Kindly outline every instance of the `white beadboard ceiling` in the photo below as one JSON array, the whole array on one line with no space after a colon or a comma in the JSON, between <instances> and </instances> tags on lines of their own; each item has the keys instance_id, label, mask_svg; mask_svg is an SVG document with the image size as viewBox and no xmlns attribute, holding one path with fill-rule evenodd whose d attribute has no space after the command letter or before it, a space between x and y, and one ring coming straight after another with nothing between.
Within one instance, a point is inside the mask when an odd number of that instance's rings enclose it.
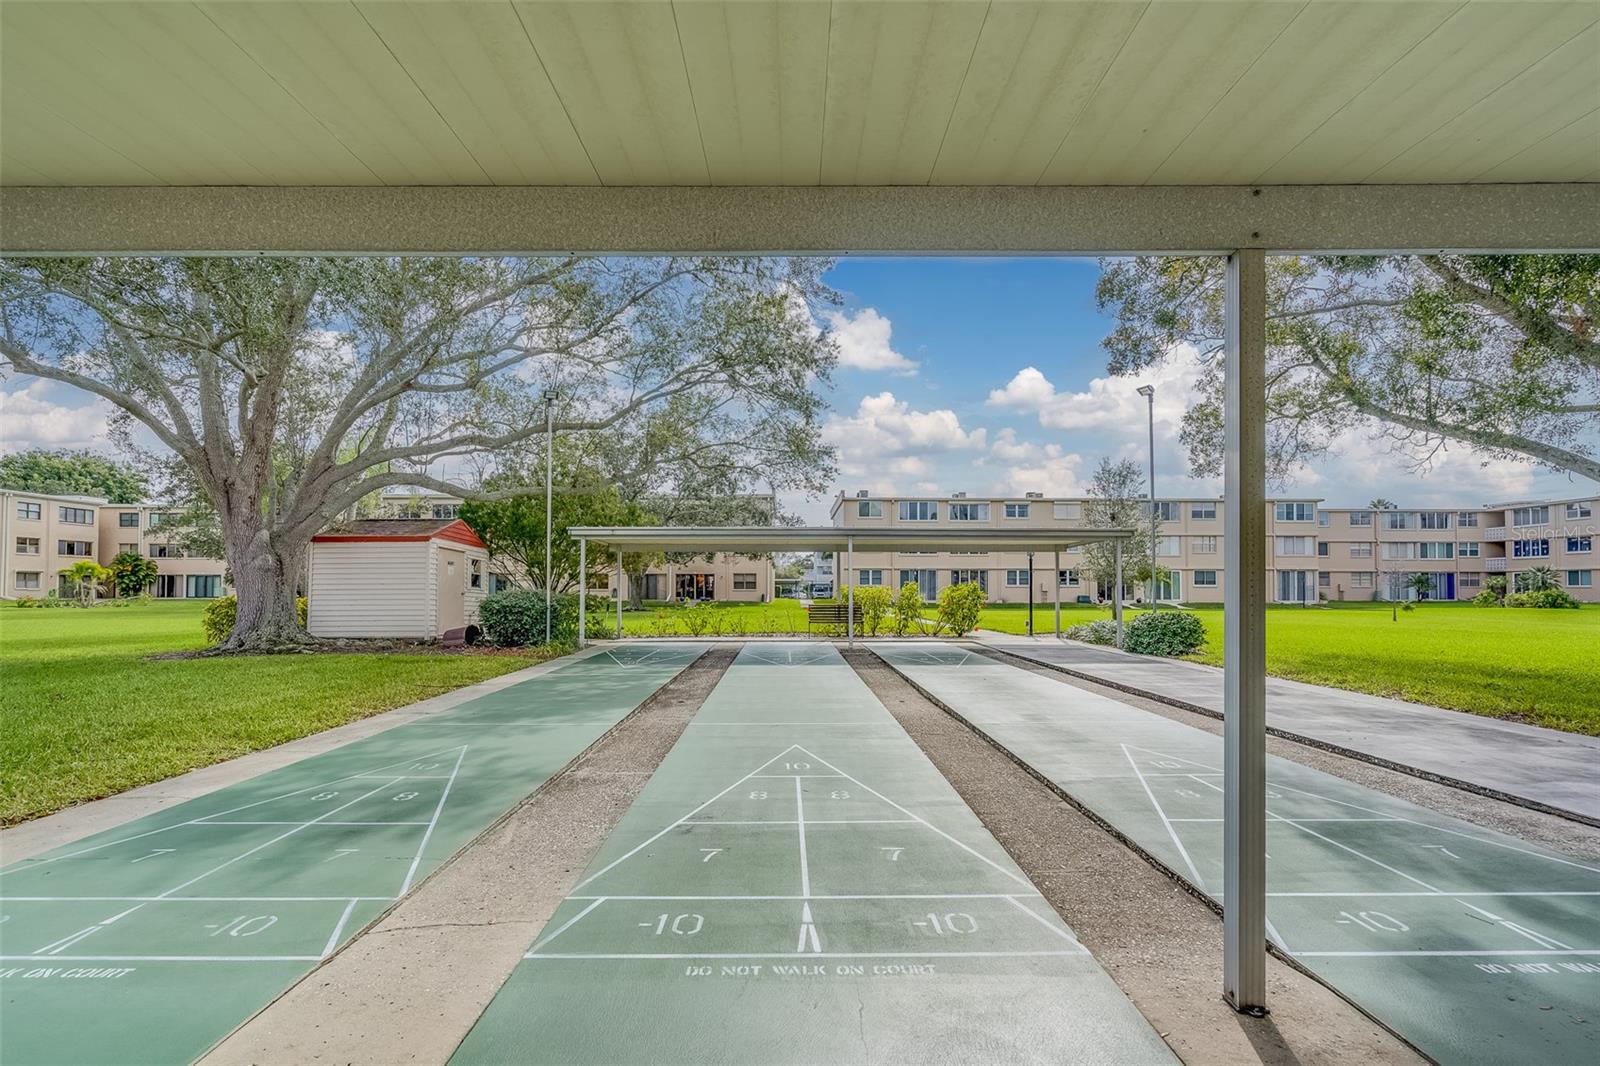
<instances>
[{"instance_id":1,"label":"white beadboard ceiling","mask_svg":"<svg viewBox=\"0 0 1600 1066\"><path fill-rule=\"evenodd\" d=\"M1600 2L1374 0L1101 0L769 0L453 0L229 0L225 2L9 0L0 3L0 183L23 186L702 185L1228 185L1600 182Z\"/></svg>"}]
</instances>

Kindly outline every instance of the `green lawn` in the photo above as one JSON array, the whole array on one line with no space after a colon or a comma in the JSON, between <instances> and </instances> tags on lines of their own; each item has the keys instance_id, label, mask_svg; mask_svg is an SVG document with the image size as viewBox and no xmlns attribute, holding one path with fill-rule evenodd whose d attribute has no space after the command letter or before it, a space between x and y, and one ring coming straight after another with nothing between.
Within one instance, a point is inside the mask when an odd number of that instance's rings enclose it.
<instances>
[{"instance_id":1,"label":"green lawn","mask_svg":"<svg viewBox=\"0 0 1600 1066\"><path fill-rule=\"evenodd\" d=\"M149 654L204 647L200 624L202 601L92 608L26 609L0 604L0 737L0 824L10 824L290 740L504 673L543 658L543 654L330 654L150 661Z\"/></svg>"},{"instance_id":2,"label":"green lawn","mask_svg":"<svg viewBox=\"0 0 1600 1066\"><path fill-rule=\"evenodd\" d=\"M770 603L709 603L695 607L674 603L650 603L642 610L623 610L623 631L626 636L642 637L681 636L802 635L808 631L804 605L795 599L780 598ZM609 623L614 619L614 604L601 601L596 610L613 612L606 616ZM818 635L825 635L822 628L811 631Z\"/></svg>"},{"instance_id":3,"label":"green lawn","mask_svg":"<svg viewBox=\"0 0 1600 1066\"><path fill-rule=\"evenodd\" d=\"M1592 735L1600 735L1600 606L1588 605L1577 611L1485 608L1453 603L1423 603L1393 619L1390 605L1344 603L1311 608L1269 607L1267 649L1269 672L1276 676L1403 699ZM1199 608L1195 612L1207 626L1208 642L1192 659L1219 666L1222 660L1222 613L1220 608ZM1017 634L1025 631L1027 607L998 606L985 609L980 627ZM1063 626L1110 616L1109 609L1063 605ZM1035 633L1051 633L1053 613L1048 606L1035 608Z\"/></svg>"}]
</instances>

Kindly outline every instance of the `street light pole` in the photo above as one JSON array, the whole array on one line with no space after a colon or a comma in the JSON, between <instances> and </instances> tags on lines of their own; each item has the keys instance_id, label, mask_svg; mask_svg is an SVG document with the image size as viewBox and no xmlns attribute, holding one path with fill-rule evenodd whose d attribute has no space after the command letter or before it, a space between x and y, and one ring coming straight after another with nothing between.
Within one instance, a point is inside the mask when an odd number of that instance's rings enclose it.
<instances>
[{"instance_id":1,"label":"street light pole","mask_svg":"<svg viewBox=\"0 0 1600 1066\"><path fill-rule=\"evenodd\" d=\"M1028 602L1027 633L1030 638L1034 635L1033 619L1034 607L1034 597L1032 584L1034 552L1030 550L1027 554L1028 564Z\"/></svg>"},{"instance_id":2,"label":"street light pole","mask_svg":"<svg viewBox=\"0 0 1600 1066\"><path fill-rule=\"evenodd\" d=\"M1151 536L1150 541L1150 601L1151 611L1158 608L1156 564L1157 542L1157 531L1153 419L1153 402L1155 391L1153 385L1142 385L1136 391L1147 398L1149 437L1149 465L1150 469L1149 486Z\"/></svg>"},{"instance_id":3,"label":"street light pole","mask_svg":"<svg viewBox=\"0 0 1600 1066\"><path fill-rule=\"evenodd\" d=\"M553 533L552 501L553 495L553 417L554 397L553 393L546 396L547 415L546 438L546 535L544 570L545 628L545 645L549 646L552 636L552 555Z\"/></svg>"}]
</instances>

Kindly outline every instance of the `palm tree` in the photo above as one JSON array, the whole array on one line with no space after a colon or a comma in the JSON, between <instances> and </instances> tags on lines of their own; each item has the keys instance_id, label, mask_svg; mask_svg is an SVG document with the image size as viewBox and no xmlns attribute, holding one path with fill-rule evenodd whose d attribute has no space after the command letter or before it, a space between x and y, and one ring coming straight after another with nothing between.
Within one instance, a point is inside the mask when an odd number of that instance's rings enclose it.
<instances>
[{"instance_id":1,"label":"palm tree","mask_svg":"<svg viewBox=\"0 0 1600 1066\"><path fill-rule=\"evenodd\" d=\"M1433 589L1433 582L1431 574L1419 572L1410 575L1406 580L1406 587L1415 592L1418 600L1425 600Z\"/></svg>"},{"instance_id":2,"label":"palm tree","mask_svg":"<svg viewBox=\"0 0 1600 1066\"><path fill-rule=\"evenodd\" d=\"M109 571L92 560L84 559L61 571L73 587L77 598L87 606L93 604L101 589L103 583L109 576Z\"/></svg>"},{"instance_id":3,"label":"palm tree","mask_svg":"<svg viewBox=\"0 0 1600 1066\"><path fill-rule=\"evenodd\" d=\"M1535 592L1558 588L1559 582L1555 570L1547 566L1539 566L1527 569L1519 574L1517 583L1519 591Z\"/></svg>"},{"instance_id":4,"label":"palm tree","mask_svg":"<svg viewBox=\"0 0 1600 1066\"><path fill-rule=\"evenodd\" d=\"M1385 498L1379 497L1368 502L1368 508L1375 510L1392 510L1397 509L1397 504Z\"/></svg>"}]
</instances>

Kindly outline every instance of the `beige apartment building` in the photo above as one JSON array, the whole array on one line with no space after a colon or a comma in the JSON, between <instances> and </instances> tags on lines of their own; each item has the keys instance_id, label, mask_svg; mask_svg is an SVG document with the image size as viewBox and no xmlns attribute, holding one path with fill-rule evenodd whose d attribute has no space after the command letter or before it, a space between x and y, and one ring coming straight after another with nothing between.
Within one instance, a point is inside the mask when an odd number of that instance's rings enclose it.
<instances>
[{"instance_id":1,"label":"beige apartment building","mask_svg":"<svg viewBox=\"0 0 1600 1066\"><path fill-rule=\"evenodd\" d=\"M771 602L777 589L773 560L718 553L709 558L697 558L684 562L671 562L646 570L642 598L647 601L680 601ZM397 488L381 491L376 504L377 518L455 518L463 499L433 490ZM517 578L490 556L490 593L518 584ZM618 579L609 566L604 594L613 599L618 595Z\"/></svg>"},{"instance_id":2,"label":"beige apartment building","mask_svg":"<svg viewBox=\"0 0 1600 1066\"><path fill-rule=\"evenodd\" d=\"M1426 573L1433 580L1429 598L1467 600L1479 592L1488 574L1506 574L1514 583L1518 573L1539 565L1554 569L1562 586L1583 602L1600 602L1596 587L1594 498L1493 504L1461 510L1323 508L1317 498L1282 498L1268 501L1268 548L1263 561L1271 597L1279 603L1416 598L1407 581L1411 574ZM1052 574L1054 558L1020 554L939 552L856 552L853 570L842 575L845 584L898 586L914 581L929 600L949 584L976 580L994 602L1027 603L1031 584L1034 603L1051 603L1058 588L1063 601L1095 602L1111 592L1080 571L1081 552L1063 552L1060 571ZM832 524L848 528L1041 528L1082 525L1088 500L1028 494L1018 497L889 497L861 492L852 497L840 494L832 504ZM1156 590L1161 600L1197 603L1222 602L1222 508L1220 499L1158 499L1157 564L1169 573ZM1145 589L1134 588L1133 598L1144 599Z\"/></svg>"},{"instance_id":3,"label":"beige apartment building","mask_svg":"<svg viewBox=\"0 0 1600 1066\"><path fill-rule=\"evenodd\" d=\"M120 552L136 552L156 562L159 574L149 591L158 598L213 598L231 591L225 584L226 565L220 559L186 556L168 535L172 514L165 508L140 504L110 504L102 498L0 490L0 598L45 597L53 590L64 597L74 592L59 572L86 558L104 567Z\"/></svg>"}]
</instances>

